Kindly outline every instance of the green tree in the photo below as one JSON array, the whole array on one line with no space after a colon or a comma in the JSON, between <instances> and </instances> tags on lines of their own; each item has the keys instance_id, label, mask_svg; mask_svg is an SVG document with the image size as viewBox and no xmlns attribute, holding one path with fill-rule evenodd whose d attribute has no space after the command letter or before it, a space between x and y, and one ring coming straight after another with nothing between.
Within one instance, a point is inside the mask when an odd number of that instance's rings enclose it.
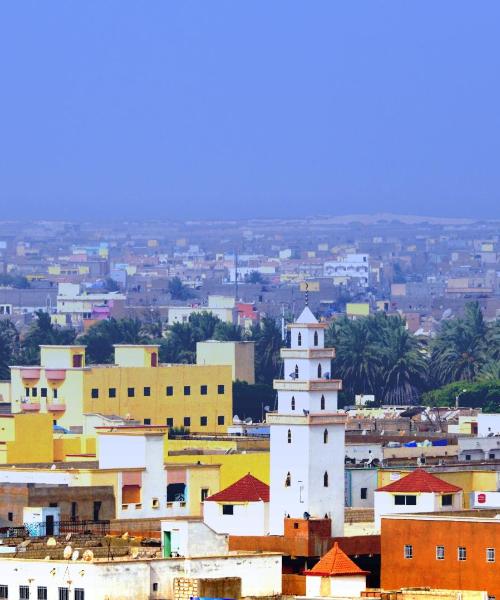
<instances>
[{"instance_id":1,"label":"green tree","mask_svg":"<svg viewBox=\"0 0 500 600\"><path fill-rule=\"evenodd\" d=\"M280 350L282 346L281 332L274 319L267 317L261 320L261 322L252 326L250 339L255 342L255 371L257 383L272 384L273 380L281 375L282 363L280 356Z\"/></svg>"},{"instance_id":2,"label":"green tree","mask_svg":"<svg viewBox=\"0 0 500 600\"><path fill-rule=\"evenodd\" d=\"M10 370L9 366L13 364L16 357L19 352L19 334L14 324L8 319L2 319L0 322L0 380L6 380L10 379Z\"/></svg>"},{"instance_id":3,"label":"green tree","mask_svg":"<svg viewBox=\"0 0 500 600\"><path fill-rule=\"evenodd\" d=\"M213 339L216 326L221 322L211 311L203 311L201 312L197 312L191 313L188 320L193 332L193 338L195 342L200 341L205 341L209 339Z\"/></svg>"},{"instance_id":4,"label":"green tree","mask_svg":"<svg viewBox=\"0 0 500 600\"><path fill-rule=\"evenodd\" d=\"M112 363L114 359L114 344L126 343L129 344L136 344L147 343L151 340L143 333L141 320L129 318L119 319L112 318L100 321L94 325L84 334L79 337L78 342L87 346L86 353L88 364L103 364Z\"/></svg>"},{"instance_id":5,"label":"green tree","mask_svg":"<svg viewBox=\"0 0 500 600\"><path fill-rule=\"evenodd\" d=\"M184 285L179 277L175 275L168 283L168 290L173 300L179 300L183 301L188 299L194 297L195 294L188 287Z\"/></svg>"},{"instance_id":6,"label":"green tree","mask_svg":"<svg viewBox=\"0 0 500 600\"><path fill-rule=\"evenodd\" d=\"M215 340L222 341L242 341L244 338L244 334L242 328L238 325L230 323L219 322L215 327L213 337Z\"/></svg>"},{"instance_id":7,"label":"green tree","mask_svg":"<svg viewBox=\"0 0 500 600\"><path fill-rule=\"evenodd\" d=\"M480 308L477 302L466 304L463 318L452 319L444 322L440 332L432 347L431 366L431 377L438 384L444 384L459 380L472 381L477 377L487 360L487 328Z\"/></svg>"},{"instance_id":8,"label":"green tree","mask_svg":"<svg viewBox=\"0 0 500 600\"><path fill-rule=\"evenodd\" d=\"M69 328L63 328L53 325L49 314L43 311L35 311L35 321L31 325L27 333L21 341L21 349L20 362L29 365L39 364L40 358L40 345L69 345L74 343L76 335L75 329Z\"/></svg>"},{"instance_id":9,"label":"green tree","mask_svg":"<svg viewBox=\"0 0 500 600\"><path fill-rule=\"evenodd\" d=\"M254 270L244 276L244 281L247 283L254 284L258 284L265 283L265 279L259 271Z\"/></svg>"}]
</instances>

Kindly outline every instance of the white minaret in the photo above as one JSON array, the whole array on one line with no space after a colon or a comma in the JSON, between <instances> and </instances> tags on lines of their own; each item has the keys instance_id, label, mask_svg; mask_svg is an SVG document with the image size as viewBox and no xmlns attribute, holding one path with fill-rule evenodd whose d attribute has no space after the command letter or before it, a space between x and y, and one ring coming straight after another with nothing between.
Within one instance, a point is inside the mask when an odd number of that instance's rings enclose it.
<instances>
[{"instance_id":1,"label":"white minaret","mask_svg":"<svg viewBox=\"0 0 500 600\"><path fill-rule=\"evenodd\" d=\"M283 535L285 518L300 519L306 518L317 519L329 518L332 522L332 536L342 536L344 528L344 471L346 414L337 411L337 396L342 381L330 379L330 361L335 355L334 348L324 348L324 331L327 325L318 322L307 305L297 321L289 326L291 330L291 349L282 349L281 355L284 360L284 380L275 380L274 388L278 390L278 411L267 415L267 421L270 425L271 444L270 449L270 534Z\"/></svg>"}]
</instances>

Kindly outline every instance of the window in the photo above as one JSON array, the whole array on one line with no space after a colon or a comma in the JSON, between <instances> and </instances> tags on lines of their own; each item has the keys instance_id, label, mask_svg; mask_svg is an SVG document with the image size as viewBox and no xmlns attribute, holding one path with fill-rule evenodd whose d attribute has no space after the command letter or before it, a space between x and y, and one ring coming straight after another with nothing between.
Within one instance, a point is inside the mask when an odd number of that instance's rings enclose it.
<instances>
[{"instance_id":1,"label":"window","mask_svg":"<svg viewBox=\"0 0 500 600\"><path fill-rule=\"evenodd\" d=\"M25 387L25 396L29 397L28 396L30 395L30 389L29 387Z\"/></svg>"},{"instance_id":2,"label":"window","mask_svg":"<svg viewBox=\"0 0 500 600\"><path fill-rule=\"evenodd\" d=\"M300 332L299 331L297 338L297 345L300 346L302 345L302 336Z\"/></svg>"},{"instance_id":3,"label":"window","mask_svg":"<svg viewBox=\"0 0 500 600\"><path fill-rule=\"evenodd\" d=\"M287 443L290 444L291 444L292 440L292 434L290 429L288 429L287 436Z\"/></svg>"},{"instance_id":4,"label":"window","mask_svg":"<svg viewBox=\"0 0 500 600\"><path fill-rule=\"evenodd\" d=\"M84 589L80 588L75 588L74 593L74 600L85 600L85 594Z\"/></svg>"},{"instance_id":5,"label":"window","mask_svg":"<svg viewBox=\"0 0 500 600\"><path fill-rule=\"evenodd\" d=\"M208 389L207 385L201 385L200 388L200 394L203 395L207 395L208 391Z\"/></svg>"},{"instance_id":6,"label":"window","mask_svg":"<svg viewBox=\"0 0 500 600\"><path fill-rule=\"evenodd\" d=\"M109 388L108 390L108 394L109 398L115 398L116 396L116 388Z\"/></svg>"},{"instance_id":7,"label":"window","mask_svg":"<svg viewBox=\"0 0 500 600\"><path fill-rule=\"evenodd\" d=\"M77 519L78 510L78 506L77 502L73 501L71 503L71 520L74 521Z\"/></svg>"},{"instance_id":8,"label":"window","mask_svg":"<svg viewBox=\"0 0 500 600\"><path fill-rule=\"evenodd\" d=\"M81 354L76 354L74 355L73 356L73 368L81 368L83 364L83 355Z\"/></svg>"},{"instance_id":9,"label":"window","mask_svg":"<svg viewBox=\"0 0 500 600\"><path fill-rule=\"evenodd\" d=\"M495 561L495 548L487 548L486 551L486 561L490 563L496 562Z\"/></svg>"},{"instance_id":10,"label":"window","mask_svg":"<svg viewBox=\"0 0 500 600\"><path fill-rule=\"evenodd\" d=\"M127 391L128 398L129 397L135 397L135 388L131 387L129 387Z\"/></svg>"},{"instance_id":11,"label":"window","mask_svg":"<svg viewBox=\"0 0 500 600\"><path fill-rule=\"evenodd\" d=\"M317 376L319 380L322 376L322 368L321 363L319 363L317 369Z\"/></svg>"},{"instance_id":12,"label":"window","mask_svg":"<svg viewBox=\"0 0 500 600\"><path fill-rule=\"evenodd\" d=\"M323 483L324 487L328 487L329 486L329 482L328 473L325 471L323 479Z\"/></svg>"},{"instance_id":13,"label":"window","mask_svg":"<svg viewBox=\"0 0 500 600\"><path fill-rule=\"evenodd\" d=\"M19 596L20 600L29 600L30 596L30 591L29 586L28 586L23 585L19 586Z\"/></svg>"},{"instance_id":14,"label":"window","mask_svg":"<svg viewBox=\"0 0 500 600\"><path fill-rule=\"evenodd\" d=\"M416 504L416 499L417 499L416 495L395 495L394 498L394 504L398 506L406 505L411 506L415 506Z\"/></svg>"},{"instance_id":15,"label":"window","mask_svg":"<svg viewBox=\"0 0 500 600\"><path fill-rule=\"evenodd\" d=\"M32 395L33 397L37 397L38 394L37 389L38 388L34 387L32 389Z\"/></svg>"},{"instance_id":16,"label":"window","mask_svg":"<svg viewBox=\"0 0 500 600\"><path fill-rule=\"evenodd\" d=\"M60 587L58 589L58 600L69 600L69 590L68 588Z\"/></svg>"},{"instance_id":17,"label":"window","mask_svg":"<svg viewBox=\"0 0 500 600\"><path fill-rule=\"evenodd\" d=\"M174 419L170 417L168 418L166 418L166 423L167 427L173 427L174 423Z\"/></svg>"},{"instance_id":18,"label":"window","mask_svg":"<svg viewBox=\"0 0 500 600\"><path fill-rule=\"evenodd\" d=\"M147 397L151 396L151 388L149 387L144 387L143 394L146 398Z\"/></svg>"},{"instance_id":19,"label":"window","mask_svg":"<svg viewBox=\"0 0 500 600\"><path fill-rule=\"evenodd\" d=\"M494 458L495 460L495 453L489 453L489 459L493 460Z\"/></svg>"},{"instance_id":20,"label":"window","mask_svg":"<svg viewBox=\"0 0 500 600\"><path fill-rule=\"evenodd\" d=\"M206 416L202 416L201 418L200 416L200 426L207 426L208 420Z\"/></svg>"},{"instance_id":21,"label":"window","mask_svg":"<svg viewBox=\"0 0 500 600\"><path fill-rule=\"evenodd\" d=\"M412 559L413 557L413 546L411 545L405 545L404 548L404 558L407 559Z\"/></svg>"},{"instance_id":22,"label":"window","mask_svg":"<svg viewBox=\"0 0 500 600\"><path fill-rule=\"evenodd\" d=\"M152 508L154 509L158 509L160 506L160 502L158 498L152 498Z\"/></svg>"},{"instance_id":23,"label":"window","mask_svg":"<svg viewBox=\"0 0 500 600\"><path fill-rule=\"evenodd\" d=\"M225 393L225 388L224 384L219 384L217 387L217 393L221 395Z\"/></svg>"},{"instance_id":24,"label":"window","mask_svg":"<svg viewBox=\"0 0 500 600\"><path fill-rule=\"evenodd\" d=\"M314 333L314 346L318 346L318 333L316 330Z\"/></svg>"},{"instance_id":25,"label":"window","mask_svg":"<svg viewBox=\"0 0 500 600\"><path fill-rule=\"evenodd\" d=\"M325 429L323 435L323 443L326 444L328 443L328 431L329 430Z\"/></svg>"},{"instance_id":26,"label":"window","mask_svg":"<svg viewBox=\"0 0 500 600\"><path fill-rule=\"evenodd\" d=\"M13 522L13 512L8 512L8 520L9 522Z\"/></svg>"},{"instance_id":27,"label":"window","mask_svg":"<svg viewBox=\"0 0 500 600\"><path fill-rule=\"evenodd\" d=\"M166 389L166 396L173 396L173 386L167 386Z\"/></svg>"},{"instance_id":28,"label":"window","mask_svg":"<svg viewBox=\"0 0 500 600\"><path fill-rule=\"evenodd\" d=\"M365 500L367 499L367 489L368 488L364 487L360 489L360 499Z\"/></svg>"},{"instance_id":29,"label":"window","mask_svg":"<svg viewBox=\"0 0 500 600\"><path fill-rule=\"evenodd\" d=\"M298 365L295 365L294 371L294 375L295 379L298 379L299 375L299 369Z\"/></svg>"},{"instance_id":30,"label":"window","mask_svg":"<svg viewBox=\"0 0 500 600\"><path fill-rule=\"evenodd\" d=\"M209 495L209 488L202 488L201 491L200 497L202 502L206 500L206 499Z\"/></svg>"},{"instance_id":31,"label":"window","mask_svg":"<svg viewBox=\"0 0 500 600\"><path fill-rule=\"evenodd\" d=\"M47 600L48 596L47 593L47 588L42 586L38 586L37 591L37 600Z\"/></svg>"},{"instance_id":32,"label":"window","mask_svg":"<svg viewBox=\"0 0 500 600\"><path fill-rule=\"evenodd\" d=\"M472 460L471 459L471 455L470 454L466 454L465 456L465 460L468 461Z\"/></svg>"},{"instance_id":33,"label":"window","mask_svg":"<svg viewBox=\"0 0 500 600\"><path fill-rule=\"evenodd\" d=\"M144 425L151 425L151 419L149 418L145 418L144 421Z\"/></svg>"},{"instance_id":34,"label":"window","mask_svg":"<svg viewBox=\"0 0 500 600\"><path fill-rule=\"evenodd\" d=\"M185 396L189 396L191 394L191 390L190 386L184 386L184 394Z\"/></svg>"},{"instance_id":35,"label":"window","mask_svg":"<svg viewBox=\"0 0 500 600\"><path fill-rule=\"evenodd\" d=\"M154 584L153 582L152 588L153 592L157 592L158 590L158 584L156 581Z\"/></svg>"},{"instance_id":36,"label":"window","mask_svg":"<svg viewBox=\"0 0 500 600\"><path fill-rule=\"evenodd\" d=\"M290 487L291 485L291 475L289 471L286 476L285 483L285 487Z\"/></svg>"},{"instance_id":37,"label":"window","mask_svg":"<svg viewBox=\"0 0 500 600\"><path fill-rule=\"evenodd\" d=\"M444 546L440 545L436 546L436 560L444 560L445 556L445 550Z\"/></svg>"},{"instance_id":38,"label":"window","mask_svg":"<svg viewBox=\"0 0 500 600\"><path fill-rule=\"evenodd\" d=\"M296 402L295 404L295 399L292 395L291 404L291 410L293 411L295 410Z\"/></svg>"},{"instance_id":39,"label":"window","mask_svg":"<svg viewBox=\"0 0 500 600\"><path fill-rule=\"evenodd\" d=\"M218 416L217 421L218 425L224 425L225 423L225 417L223 416Z\"/></svg>"},{"instance_id":40,"label":"window","mask_svg":"<svg viewBox=\"0 0 500 600\"><path fill-rule=\"evenodd\" d=\"M54 390L53 388L53 398L56 399L57 399L58 395L58 391L56 387Z\"/></svg>"},{"instance_id":41,"label":"window","mask_svg":"<svg viewBox=\"0 0 500 600\"><path fill-rule=\"evenodd\" d=\"M325 410L325 399L323 394L321 397L320 404L320 408L321 410Z\"/></svg>"},{"instance_id":42,"label":"window","mask_svg":"<svg viewBox=\"0 0 500 600\"><path fill-rule=\"evenodd\" d=\"M458 547L458 561L465 561L467 557L466 548L467 547Z\"/></svg>"},{"instance_id":43,"label":"window","mask_svg":"<svg viewBox=\"0 0 500 600\"><path fill-rule=\"evenodd\" d=\"M225 515L233 515L234 513L234 505L226 504L222 506L222 514Z\"/></svg>"},{"instance_id":44,"label":"window","mask_svg":"<svg viewBox=\"0 0 500 600\"><path fill-rule=\"evenodd\" d=\"M151 355L151 367L156 367L158 363L158 356L156 352L152 352Z\"/></svg>"},{"instance_id":45,"label":"window","mask_svg":"<svg viewBox=\"0 0 500 600\"><path fill-rule=\"evenodd\" d=\"M47 388L41 388L41 397L46 398L47 398Z\"/></svg>"},{"instance_id":46,"label":"window","mask_svg":"<svg viewBox=\"0 0 500 600\"><path fill-rule=\"evenodd\" d=\"M95 399L99 398L99 392L98 388L92 388L91 393L91 398Z\"/></svg>"},{"instance_id":47,"label":"window","mask_svg":"<svg viewBox=\"0 0 500 600\"><path fill-rule=\"evenodd\" d=\"M189 427L191 425L191 421L190 417L184 417L183 423L185 427Z\"/></svg>"},{"instance_id":48,"label":"window","mask_svg":"<svg viewBox=\"0 0 500 600\"><path fill-rule=\"evenodd\" d=\"M442 496L442 506L452 506L453 502L453 495L451 494L446 494Z\"/></svg>"},{"instance_id":49,"label":"window","mask_svg":"<svg viewBox=\"0 0 500 600\"><path fill-rule=\"evenodd\" d=\"M0 598L3 599L8 599L8 586L4 585L0 585Z\"/></svg>"}]
</instances>

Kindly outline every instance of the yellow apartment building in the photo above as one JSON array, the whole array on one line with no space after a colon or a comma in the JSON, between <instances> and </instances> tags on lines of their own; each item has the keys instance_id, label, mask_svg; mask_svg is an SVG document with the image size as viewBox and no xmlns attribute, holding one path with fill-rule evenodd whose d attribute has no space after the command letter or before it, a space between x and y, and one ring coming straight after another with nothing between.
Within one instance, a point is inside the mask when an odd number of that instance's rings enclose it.
<instances>
[{"instance_id":1,"label":"yellow apartment building","mask_svg":"<svg viewBox=\"0 0 500 600\"><path fill-rule=\"evenodd\" d=\"M40 366L11 366L11 404L13 413L50 413L54 422L76 433L82 432L84 414L97 413L138 420L145 425L160 425L172 427L184 427L193 432L224 433L232 421L232 367L227 365L184 365L158 364L158 345L125 345L115 345L115 363L107 365L85 365L85 346L41 346Z\"/></svg>"}]
</instances>

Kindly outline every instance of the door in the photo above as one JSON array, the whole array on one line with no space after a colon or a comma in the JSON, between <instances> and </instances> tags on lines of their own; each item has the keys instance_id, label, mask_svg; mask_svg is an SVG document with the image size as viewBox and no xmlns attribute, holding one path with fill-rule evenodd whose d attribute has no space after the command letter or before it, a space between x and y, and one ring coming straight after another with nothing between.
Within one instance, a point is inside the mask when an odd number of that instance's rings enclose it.
<instances>
[{"instance_id":1,"label":"door","mask_svg":"<svg viewBox=\"0 0 500 600\"><path fill-rule=\"evenodd\" d=\"M45 524L45 528L46 530L45 535L48 536L52 536L54 533L54 516L52 515L47 515L46 517Z\"/></svg>"},{"instance_id":2,"label":"door","mask_svg":"<svg viewBox=\"0 0 500 600\"><path fill-rule=\"evenodd\" d=\"M93 506L93 520L95 521L99 521L100 516L100 512L102 503L101 501L94 501Z\"/></svg>"},{"instance_id":3,"label":"door","mask_svg":"<svg viewBox=\"0 0 500 600\"><path fill-rule=\"evenodd\" d=\"M166 531L164 532L163 543L163 558L169 558L171 555L171 533L170 531Z\"/></svg>"}]
</instances>

